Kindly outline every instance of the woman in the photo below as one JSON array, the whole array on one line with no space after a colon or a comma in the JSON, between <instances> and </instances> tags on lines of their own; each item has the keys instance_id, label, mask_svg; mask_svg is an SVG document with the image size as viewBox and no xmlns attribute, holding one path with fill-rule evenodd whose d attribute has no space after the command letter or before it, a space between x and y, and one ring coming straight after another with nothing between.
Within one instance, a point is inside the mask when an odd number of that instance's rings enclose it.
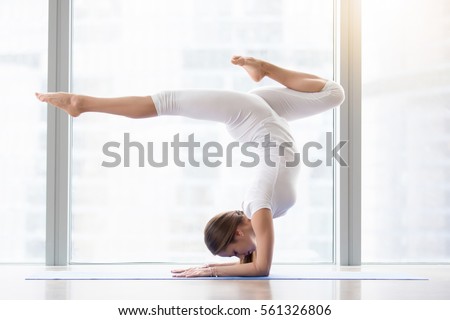
<instances>
[{"instance_id":1,"label":"woman","mask_svg":"<svg viewBox=\"0 0 450 320\"><path fill-rule=\"evenodd\" d=\"M266 276L270 273L274 242L273 219L283 215L295 202L295 187L299 166L288 165L295 162L296 146L287 122L320 113L340 105L344 99L344 91L340 85L313 75L285 69L264 61L248 57L234 56L230 62L244 68L256 83L266 76L285 86L281 88L271 87L259 88L248 93L220 90L189 90L165 91L150 96L109 98L100 98L64 93L35 94L40 101L49 103L76 117L85 112L102 112L136 118L154 117L164 115L180 115L197 119L216 121L224 123L232 137L241 142L250 142L255 144L259 159L258 170L245 195L241 210L221 213L210 220L205 229L205 242L209 250L215 255L227 257L235 256L240 258L240 263L206 265L201 267L176 270L172 270L174 277L247 276ZM268 147L267 141L272 144Z\"/></svg>"}]
</instances>

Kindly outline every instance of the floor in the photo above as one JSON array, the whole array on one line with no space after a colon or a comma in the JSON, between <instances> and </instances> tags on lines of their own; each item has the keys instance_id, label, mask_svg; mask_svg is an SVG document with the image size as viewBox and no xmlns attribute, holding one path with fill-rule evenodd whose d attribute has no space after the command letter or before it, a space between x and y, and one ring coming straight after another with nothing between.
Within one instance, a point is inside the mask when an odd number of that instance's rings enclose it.
<instances>
[{"instance_id":1,"label":"floor","mask_svg":"<svg viewBox=\"0 0 450 320\"><path fill-rule=\"evenodd\" d=\"M368 299L385 300L391 299L400 300L450 300L450 265L416 266L373 266L351 267L327 266L294 266L300 271L352 271L394 273L405 273L416 276L425 277L430 280L303 280L299 281L279 280L270 281L262 280L243 281L235 280L206 280L190 281L160 280L74 280L70 281L60 280L24 280L28 275L47 270L106 271L111 272L120 271L147 270L153 266L149 265L120 266L101 265L58 267L32 266L26 265L0 265L0 299L35 300L49 299L54 300L66 299L81 300L192 300L210 300L214 299L227 300L241 299L252 300L331 300L335 299L350 300Z\"/></svg>"}]
</instances>

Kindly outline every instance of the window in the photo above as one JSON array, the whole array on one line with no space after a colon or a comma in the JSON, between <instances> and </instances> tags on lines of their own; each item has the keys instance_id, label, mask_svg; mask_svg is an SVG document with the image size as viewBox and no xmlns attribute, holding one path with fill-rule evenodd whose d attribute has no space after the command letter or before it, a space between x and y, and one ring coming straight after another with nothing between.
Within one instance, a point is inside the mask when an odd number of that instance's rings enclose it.
<instances>
[{"instance_id":1,"label":"window","mask_svg":"<svg viewBox=\"0 0 450 320\"><path fill-rule=\"evenodd\" d=\"M73 0L73 14L72 91L99 96L149 95L160 90L175 88L218 88L246 91L256 86L243 72L228 62L232 54L241 53L269 59L284 66L333 78L333 1L285 1L175 1L97 1ZM170 161L168 167L158 168L147 165L139 167L139 148L132 148L130 167L125 167L123 163L114 168L102 167L102 162L108 160L102 150L106 142L119 142L123 146L125 138L142 144L147 152L148 141L154 144L156 160L164 142L171 142L177 133L184 142L192 132L201 145L214 140L225 145L232 141L222 125L177 117L135 120L100 114L87 114L73 121L73 149L71 262L169 262L173 261L194 262L210 261L211 257L203 243L203 227L212 215L222 211L240 208L245 181L249 173L235 164L230 169L223 165L217 168L177 167ZM332 167L309 168L303 164L299 184L299 202L284 218L275 220L277 238L275 262L333 262L333 182ZM333 114L330 112L291 124L300 147L310 140L325 144L326 132L331 132ZM243 156L234 153L236 163ZM257 85L273 85L270 80Z\"/></svg>"},{"instance_id":2,"label":"window","mask_svg":"<svg viewBox=\"0 0 450 320\"><path fill-rule=\"evenodd\" d=\"M2 156L0 160L0 236L0 262L17 263L44 262L45 256L46 146L46 107L34 98L34 91L46 91L47 57L47 28L48 10L47 1L29 1L19 0L8 2L4 1L0 3L0 75L0 96L2 103L2 115L0 119L0 144L2 148Z\"/></svg>"},{"instance_id":3,"label":"window","mask_svg":"<svg viewBox=\"0 0 450 320\"><path fill-rule=\"evenodd\" d=\"M444 0L413 0L405 7L401 1L362 2L362 262L450 262L449 164L449 89L448 50L450 5ZM171 88L219 88L243 91L274 83L267 79L259 84L252 83L244 72L228 63L231 55L237 53L258 56L284 66L333 78L333 1L284 0L280 1L137 0L123 1L101 0L97 1L73 0L72 91L100 96L144 95ZM88 114L73 121L73 148L70 262L131 262L135 261L200 262L212 260L203 244L202 233L205 222L218 211L239 208L246 179L252 173L237 165L245 157L236 151L232 167L177 167L170 152L168 166L159 169L146 163L139 168L139 147L131 147L131 166L104 167L101 162L109 160L102 149L109 142L123 143L127 139L142 145L146 161L151 142L155 161L161 160L163 143L173 141L175 134L184 142L192 132L201 145L214 140L224 146L232 141L222 125L176 117L134 120L107 115ZM45 254L46 145L47 109L34 98L34 92L47 90L48 1L17 1L0 4L0 49L0 95L4 106L0 123L0 142L4 151L0 164L0 262L43 262ZM308 168L303 162L298 190L299 200L286 217L275 220L277 239L274 262L333 263L333 167ZM300 148L311 140L326 146L326 132L332 132L332 111L290 124ZM324 158L325 148L309 156ZM180 154L186 162L188 154Z\"/></svg>"},{"instance_id":4,"label":"window","mask_svg":"<svg viewBox=\"0 0 450 320\"><path fill-rule=\"evenodd\" d=\"M446 0L411 0L406 7L404 1L363 1L362 14L362 86L363 90L362 119L362 222L362 261L367 262L450 262L450 168L449 159L450 85L448 56L450 5ZM384 23L378 23L381 16Z\"/></svg>"}]
</instances>

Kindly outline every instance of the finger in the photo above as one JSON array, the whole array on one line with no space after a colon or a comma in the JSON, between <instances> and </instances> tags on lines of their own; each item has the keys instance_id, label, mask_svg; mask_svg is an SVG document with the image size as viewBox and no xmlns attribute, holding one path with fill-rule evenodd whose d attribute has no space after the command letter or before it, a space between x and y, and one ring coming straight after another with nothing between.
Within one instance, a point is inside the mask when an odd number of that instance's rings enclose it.
<instances>
[{"instance_id":1,"label":"finger","mask_svg":"<svg viewBox=\"0 0 450 320\"><path fill-rule=\"evenodd\" d=\"M197 273L187 272L189 273L185 273L184 272L183 277L188 278L198 277L199 276L195 274Z\"/></svg>"},{"instance_id":2,"label":"finger","mask_svg":"<svg viewBox=\"0 0 450 320\"><path fill-rule=\"evenodd\" d=\"M200 277L205 277L207 276L205 272L200 270L190 270L184 273L183 272L183 277L189 278Z\"/></svg>"},{"instance_id":3,"label":"finger","mask_svg":"<svg viewBox=\"0 0 450 320\"><path fill-rule=\"evenodd\" d=\"M186 274L184 273L178 273L171 275L176 278L181 278L186 277Z\"/></svg>"},{"instance_id":4,"label":"finger","mask_svg":"<svg viewBox=\"0 0 450 320\"><path fill-rule=\"evenodd\" d=\"M173 273L181 273L187 271L187 269L175 269L170 271Z\"/></svg>"}]
</instances>

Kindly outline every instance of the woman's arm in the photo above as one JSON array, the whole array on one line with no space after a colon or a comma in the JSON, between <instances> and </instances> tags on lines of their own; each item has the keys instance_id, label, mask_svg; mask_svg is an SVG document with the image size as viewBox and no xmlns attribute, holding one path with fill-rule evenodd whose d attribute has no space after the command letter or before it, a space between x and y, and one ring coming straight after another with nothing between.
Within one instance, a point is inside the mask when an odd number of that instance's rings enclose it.
<instances>
[{"instance_id":1,"label":"woman's arm","mask_svg":"<svg viewBox=\"0 0 450 320\"><path fill-rule=\"evenodd\" d=\"M237 262L221 263L213 263L204 265L203 267L207 268L210 267L228 266L239 264L241 263L238 260Z\"/></svg>"},{"instance_id":2,"label":"woman's arm","mask_svg":"<svg viewBox=\"0 0 450 320\"><path fill-rule=\"evenodd\" d=\"M270 209L264 208L256 211L251 220L252 227L256 238L256 259L252 263L225 265L212 267L194 268L183 270L177 270L173 271L175 277L198 277L221 276L269 276L272 260L274 241L273 219L272 214Z\"/></svg>"},{"instance_id":3,"label":"woman's arm","mask_svg":"<svg viewBox=\"0 0 450 320\"><path fill-rule=\"evenodd\" d=\"M182 269L174 269L170 271L172 272L174 277L215 277L219 275L215 274L216 268L219 267L231 266L240 264L239 260L238 262L222 263L217 263L207 264L197 267L186 268Z\"/></svg>"}]
</instances>

